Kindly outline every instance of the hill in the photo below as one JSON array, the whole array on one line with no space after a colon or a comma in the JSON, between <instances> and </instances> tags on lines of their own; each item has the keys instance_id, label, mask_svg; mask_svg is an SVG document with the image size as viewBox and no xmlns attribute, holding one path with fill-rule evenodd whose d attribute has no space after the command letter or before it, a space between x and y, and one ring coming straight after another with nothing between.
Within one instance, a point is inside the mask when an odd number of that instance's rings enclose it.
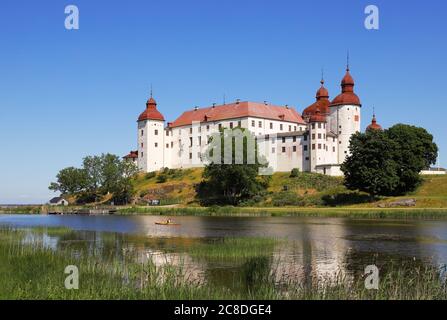
<instances>
[{"instance_id":1,"label":"hill","mask_svg":"<svg viewBox=\"0 0 447 320\"><path fill-rule=\"evenodd\" d=\"M312 207L338 206L349 207L377 207L381 205L388 206L399 200L412 198L416 200L416 207L423 208L447 208L447 175L441 176L424 176L424 182L416 191L403 197L384 197L379 199L371 200L367 194L348 190L343 186L343 177L333 177L312 173L299 173L297 177L291 177L289 173L275 173L271 178L270 185L264 201L256 204L247 204L262 207L278 207L289 206ZM137 204L145 205L149 200L158 199L162 205L182 204L192 206L198 206L195 197L194 185L201 181L203 169L198 168L190 169L166 169L159 172L153 172L139 175L133 182L136 192Z\"/></svg>"}]
</instances>

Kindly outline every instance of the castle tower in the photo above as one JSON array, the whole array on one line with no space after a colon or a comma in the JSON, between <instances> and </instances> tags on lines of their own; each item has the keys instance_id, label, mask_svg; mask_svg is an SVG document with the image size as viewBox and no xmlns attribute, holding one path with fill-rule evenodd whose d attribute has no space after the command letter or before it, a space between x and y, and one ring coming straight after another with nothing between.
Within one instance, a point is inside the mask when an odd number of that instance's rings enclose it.
<instances>
[{"instance_id":1,"label":"castle tower","mask_svg":"<svg viewBox=\"0 0 447 320\"><path fill-rule=\"evenodd\" d=\"M380 126L377 122L375 113L374 112L371 124L367 126L366 131L373 130L378 130L382 131L383 130L381 124Z\"/></svg>"},{"instance_id":2,"label":"castle tower","mask_svg":"<svg viewBox=\"0 0 447 320\"><path fill-rule=\"evenodd\" d=\"M138 167L141 171L146 172L160 170L164 165L164 117L157 109L157 102L153 99L152 94L146 105L146 110L141 113L138 119Z\"/></svg>"},{"instance_id":3,"label":"castle tower","mask_svg":"<svg viewBox=\"0 0 447 320\"><path fill-rule=\"evenodd\" d=\"M341 82L341 86L342 92L331 102L330 109L330 131L338 137L337 163L339 164L343 163L345 159L349 154L349 145L351 136L357 132L360 132L361 126L361 103L359 97L354 92L354 80L350 73L349 64L347 66L346 73Z\"/></svg>"},{"instance_id":4,"label":"castle tower","mask_svg":"<svg viewBox=\"0 0 447 320\"><path fill-rule=\"evenodd\" d=\"M317 172L317 166L321 165L326 163L326 153L327 149L326 138L327 127L326 129L327 122L326 115L323 114L317 105L315 112L310 116L309 120L310 152L310 168L311 172Z\"/></svg>"}]
</instances>

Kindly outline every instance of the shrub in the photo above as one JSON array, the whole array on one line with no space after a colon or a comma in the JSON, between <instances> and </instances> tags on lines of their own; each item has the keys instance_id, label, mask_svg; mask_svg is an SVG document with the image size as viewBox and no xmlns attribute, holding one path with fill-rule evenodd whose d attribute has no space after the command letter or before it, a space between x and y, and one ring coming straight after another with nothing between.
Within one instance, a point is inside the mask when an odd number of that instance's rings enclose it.
<instances>
[{"instance_id":1,"label":"shrub","mask_svg":"<svg viewBox=\"0 0 447 320\"><path fill-rule=\"evenodd\" d=\"M299 169L297 168L293 168L295 169L292 169L290 176L291 178L295 178L299 176Z\"/></svg>"},{"instance_id":2,"label":"shrub","mask_svg":"<svg viewBox=\"0 0 447 320\"><path fill-rule=\"evenodd\" d=\"M167 176L164 174L159 174L157 177L157 178L156 182L159 183L163 183L167 181Z\"/></svg>"},{"instance_id":3,"label":"shrub","mask_svg":"<svg viewBox=\"0 0 447 320\"><path fill-rule=\"evenodd\" d=\"M156 176L156 172L148 172L147 174L146 172L145 178L149 180L150 179L155 177Z\"/></svg>"}]
</instances>

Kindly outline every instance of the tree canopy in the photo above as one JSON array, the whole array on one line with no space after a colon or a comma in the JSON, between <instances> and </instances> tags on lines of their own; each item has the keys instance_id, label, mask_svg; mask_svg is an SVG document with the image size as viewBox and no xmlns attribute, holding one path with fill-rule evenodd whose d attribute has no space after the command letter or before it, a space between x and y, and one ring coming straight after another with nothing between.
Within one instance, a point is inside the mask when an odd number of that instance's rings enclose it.
<instances>
[{"instance_id":1,"label":"tree canopy","mask_svg":"<svg viewBox=\"0 0 447 320\"><path fill-rule=\"evenodd\" d=\"M260 195L265 190L268 185L268 176L259 176L259 169L268 167L266 161L258 155L258 147L254 136L247 130L238 127L231 130L229 129L222 130L211 137L210 145L205 155L208 163L205 167L203 174L203 179L196 187L197 196L200 202L205 205L218 204L223 204L236 205Z\"/></svg>"},{"instance_id":2,"label":"tree canopy","mask_svg":"<svg viewBox=\"0 0 447 320\"><path fill-rule=\"evenodd\" d=\"M127 203L132 195L133 189L131 182L131 178L137 173L137 169L134 164L119 158L118 156L110 154L103 154L99 156L88 156L83 159L82 168L69 167L61 170L57 176L57 182L50 183L49 190L58 191L64 194L73 195L77 197L79 202L85 202L94 201L99 197L108 194L112 194L112 201L115 203Z\"/></svg>"},{"instance_id":3,"label":"tree canopy","mask_svg":"<svg viewBox=\"0 0 447 320\"><path fill-rule=\"evenodd\" d=\"M364 133L358 133L352 136L350 142L350 154L342 165L341 169L344 173L346 187L352 190L358 190L366 192L373 196L378 195L401 195L416 189L421 182L420 172L436 162L438 150L432 135L422 128L402 124L398 124L384 131L370 130Z\"/></svg>"}]
</instances>

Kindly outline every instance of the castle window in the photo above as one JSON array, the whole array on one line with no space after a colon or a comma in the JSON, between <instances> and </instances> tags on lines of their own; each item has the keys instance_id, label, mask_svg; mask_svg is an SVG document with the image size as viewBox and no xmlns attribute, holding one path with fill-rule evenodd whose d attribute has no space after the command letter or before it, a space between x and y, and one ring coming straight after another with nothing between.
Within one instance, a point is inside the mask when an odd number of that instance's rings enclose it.
<instances>
[{"instance_id":1,"label":"castle window","mask_svg":"<svg viewBox=\"0 0 447 320\"><path fill-rule=\"evenodd\" d=\"M322 146L321 144L318 144L318 148L319 150L323 147Z\"/></svg>"},{"instance_id":2,"label":"castle window","mask_svg":"<svg viewBox=\"0 0 447 320\"><path fill-rule=\"evenodd\" d=\"M141 152L141 157L144 157L144 152Z\"/></svg>"},{"instance_id":3,"label":"castle window","mask_svg":"<svg viewBox=\"0 0 447 320\"><path fill-rule=\"evenodd\" d=\"M342 144L342 141L339 141L339 144Z\"/></svg>"},{"instance_id":4,"label":"castle window","mask_svg":"<svg viewBox=\"0 0 447 320\"><path fill-rule=\"evenodd\" d=\"M296 136L293 136L293 142L296 142Z\"/></svg>"},{"instance_id":5,"label":"castle window","mask_svg":"<svg viewBox=\"0 0 447 320\"><path fill-rule=\"evenodd\" d=\"M312 129L315 129L315 123L312 123Z\"/></svg>"},{"instance_id":6,"label":"castle window","mask_svg":"<svg viewBox=\"0 0 447 320\"><path fill-rule=\"evenodd\" d=\"M252 127L255 127L255 120L252 120Z\"/></svg>"},{"instance_id":7,"label":"castle window","mask_svg":"<svg viewBox=\"0 0 447 320\"><path fill-rule=\"evenodd\" d=\"M280 129L282 132L283 128L283 124L280 124Z\"/></svg>"},{"instance_id":8,"label":"castle window","mask_svg":"<svg viewBox=\"0 0 447 320\"><path fill-rule=\"evenodd\" d=\"M305 160L308 161L309 159L309 157L306 157Z\"/></svg>"},{"instance_id":9,"label":"castle window","mask_svg":"<svg viewBox=\"0 0 447 320\"><path fill-rule=\"evenodd\" d=\"M171 148L173 148L173 141L171 141Z\"/></svg>"},{"instance_id":10,"label":"castle window","mask_svg":"<svg viewBox=\"0 0 447 320\"><path fill-rule=\"evenodd\" d=\"M190 134L192 134L193 130L192 126L190 129Z\"/></svg>"},{"instance_id":11,"label":"castle window","mask_svg":"<svg viewBox=\"0 0 447 320\"><path fill-rule=\"evenodd\" d=\"M286 137L282 137L282 143L285 143L286 141Z\"/></svg>"},{"instance_id":12,"label":"castle window","mask_svg":"<svg viewBox=\"0 0 447 320\"><path fill-rule=\"evenodd\" d=\"M259 121L258 123L258 127L261 128L262 128L262 121Z\"/></svg>"},{"instance_id":13,"label":"castle window","mask_svg":"<svg viewBox=\"0 0 447 320\"><path fill-rule=\"evenodd\" d=\"M166 148L169 148L169 144L166 144Z\"/></svg>"},{"instance_id":14,"label":"castle window","mask_svg":"<svg viewBox=\"0 0 447 320\"><path fill-rule=\"evenodd\" d=\"M155 135L158 135L158 131L157 128L154 132Z\"/></svg>"},{"instance_id":15,"label":"castle window","mask_svg":"<svg viewBox=\"0 0 447 320\"><path fill-rule=\"evenodd\" d=\"M321 129L321 123L318 123L318 128Z\"/></svg>"},{"instance_id":16,"label":"castle window","mask_svg":"<svg viewBox=\"0 0 447 320\"><path fill-rule=\"evenodd\" d=\"M208 131L209 131L210 126L208 124L206 127L207 132Z\"/></svg>"},{"instance_id":17,"label":"castle window","mask_svg":"<svg viewBox=\"0 0 447 320\"><path fill-rule=\"evenodd\" d=\"M144 130L141 130L141 136L145 135L144 134Z\"/></svg>"},{"instance_id":18,"label":"castle window","mask_svg":"<svg viewBox=\"0 0 447 320\"><path fill-rule=\"evenodd\" d=\"M198 143L200 147L201 145L201 136L198 137Z\"/></svg>"},{"instance_id":19,"label":"castle window","mask_svg":"<svg viewBox=\"0 0 447 320\"><path fill-rule=\"evenodd\" d=\"M298 130L297 129L296 125L295 127L294 125L294 131Z\"/></svg>"},{"instance_id":20,"label":"castle window","mask_svg":"<svg viewBox=\"0 0 447 320\"><path fill-rule=\"evenodd\" d=\"M282 153L285 153L286 151L286 147L282 147Z\"/></svg>"},{"instance_id":21,"label":"castle window","mask_svg":"<svg viewBox=\"0 0 447 320\"><path fill-rule=\"evenodd\" d=\"M290 132L292 127L291 126L290 124L289 126L289 132Z\"/></svg>"},{"instance_id":22,"label":"castle window","mask_svg":"<svg viewBox=\"0 0 447 320\"><path fill-rule=\"evenodd\" d=\"M193 144L193 138L192 137L188 138L190 139L190 145L192 148Z\"/></svg>"},{"instance_id":23,"label":"castle window","mask_svg":"<svg viewBox=\"0 0 447 320\"><path fill-rule=\"evenodd\" d=\"M218 126L220 132L221 128L222 130L222 126L221 122Z\"/></svg>"},{"instance_id":24,"label":"castle window","mask_svg":"<svg viewBox=\"0 0 447 320\"><path fill-rule=\"evenodd\" d=\"M304 151L308 151L308 146L306 145L304 145Z\"/></svg>"},{"instance_id":25,"label":"castle window","mask_svg":"<svg viewBox=\"0 0 447 320\"><path fill-rule=\"evenodd\" d=\"M154 147L158 147L158 143L156 141L154 145L156 146Z\"/></svg>"},{"instance_id":26,"label":"castle window","mask_svg":"<svg viewBox=\"0 0 447 320\"><path fill-rule=\"evenodd\" d=\"M233 122L230 122L229 125L230 129L233 129Z\"/></svg>"},{"instance_id":27,"label":"castle window","mask_svg":"<svg viewBox=\"0 0 447 320\"><path fill-rule=\"evenodd\" d=\"M308 140L308 136L306 135L304 135L304 141L307 141Z\"/></svg>"},{"instance_id":28,"label":"castle window","mask_svg":"<svg viewBox=\"0 0 447 320\"><path fill-rule=\"evenodd\" d=\"M145 147L144 146L143 142L142 144L141 142L141 148Z\"/></svg>"},{"instance_id":29,"label":"castle window","mask_svg":"<svg viewBox=\"0 0 447 320\"><path fill-rule=\"evenodd\" d=\"M333 137L333 142L335 142L335 137Z\"/></svg>"},{"instance_id":30,"label":"castle window","mask_svg":"<svg viewBox=\"0 0 447 320\"><path fill-rule=\"evenodd\" d=\"M273 124L274 123L270 122L270 129L273 129Z\"/></svg>"},{"instance_id":31,"label":"castle window","mask_svg":"<svg viewBox=\"0 0 447 320\"><path fill-rule=\"evenodd\" d=\"M315 140L315 134L312 134L312 140Z\"/></svg>"},{"instance_id":32,"label":"castle window","mask_svg":"<svg viewBox=\"0 0 447 320\"><path fill-rule=\"evenodd\" d=\"M238 127L242 127L241 122L239 119L238 123Z\"/></svg>"},{"instance_id":33,"label":"castle window","mask_svg":"<svg viewBox=\"0 0 447 320\"><path fill-rule=\"evenodd\" d=\"M321 133L318 133L318 139L321 139L322 138Z\"/></svg>"},{"instance_id":34,"label":"castle window","mask_svg":"<svg viewBox=\"0 0 447 320\"><path fill-rule=\"evenodd\" d=\"M333 147L333 152L335 152L335 147Z\"/></svg>"},{"instance_id":35,"label":"castle window","mask_svg":"<svg viewBox=\"0 0 447 320\"><path fill-rule=\"evenodd\" d=\"M312 144L312 150L315 150L315 144Z\"/></svg>"},{"instance_id":36,"label":"castle window","mask_svg":"<svg viewBox=\"0 0 447 320\"><path fill-rule=\"evenodd\" d=\"M192 153L189 153L189 159L192 159Z\"/></svg>"},{"instance_id":37,"label":"castle window","mask_svg":"<svg viewBox=\"0 0 447 320\"><path fill-rule=\"evenodd\" d=\"M296 152L296 146L293 146L293 152Z\"/></svg>"},{"instance_id":38,"label":"castle window","mask_svg":"<svg viewBox=\"0 0 447 320\"><path fill-rule=\"evenodd\" d=\"M275 153L276 149L275 151L275 147L272 147L272 153Z\"/></svg>"}]
</instances>

